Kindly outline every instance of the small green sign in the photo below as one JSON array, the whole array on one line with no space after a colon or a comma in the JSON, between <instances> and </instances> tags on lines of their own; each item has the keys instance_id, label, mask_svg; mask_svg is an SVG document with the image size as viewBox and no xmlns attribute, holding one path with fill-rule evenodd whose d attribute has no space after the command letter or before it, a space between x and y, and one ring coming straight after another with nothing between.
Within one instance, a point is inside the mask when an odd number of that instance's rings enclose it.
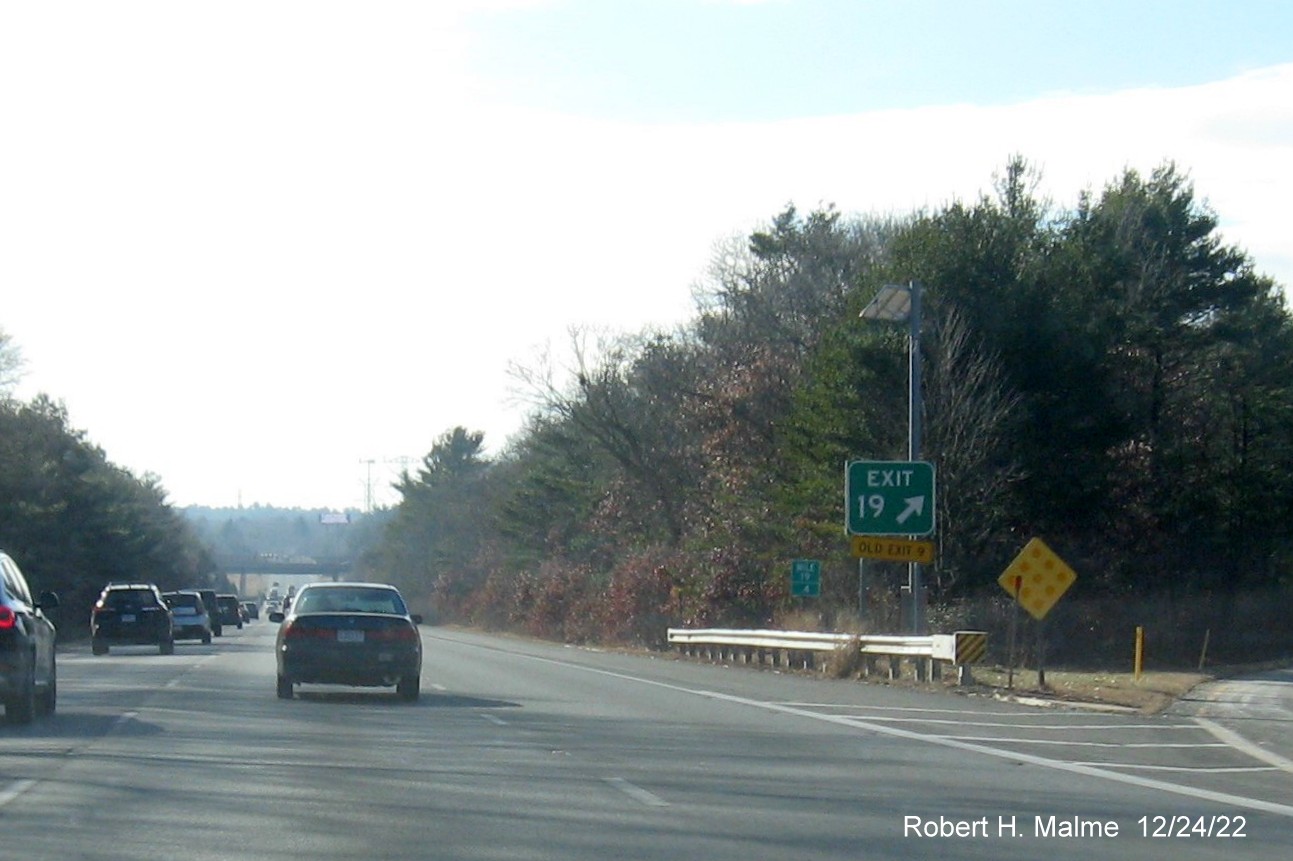
<instances>
[{"instance_id":1,"label":"small green sign","mask_svg":"<svg viewBox=\"0 0 1293 861\"><path fill-rule=\"evenodd\" d=\"M934 532L935 516L935 480L933 464L926 462L885 462L853 461L846 464L846 480L847 532L852 535L896 535L923 536Z\"/></svg>"},{"instance_id":2,"label":"small green sign","mask_svg":"<svg viewBox=\"0 0 1293 861\"><path fill-rule=\"evenodd\" d=\"M817 560L793 560L791 574L791 595L797 597L819 597L821 581L821 562Z\"/></svg>"}]
</instances>

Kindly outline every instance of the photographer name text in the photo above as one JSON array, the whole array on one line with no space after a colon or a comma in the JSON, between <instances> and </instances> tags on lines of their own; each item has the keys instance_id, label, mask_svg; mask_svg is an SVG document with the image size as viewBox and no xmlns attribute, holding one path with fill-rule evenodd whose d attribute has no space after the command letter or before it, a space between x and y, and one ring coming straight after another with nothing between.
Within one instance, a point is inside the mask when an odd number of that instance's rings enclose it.
<instances>
[{"instance_id":1,"label":"photographer name text","mask_svg":"<svg viewBox=\"0 0 1293 861\"><path fill-rule=\"evenodd\" d=\"M1126 826L1118 820L1057 815L1022 817L1011 815L962 819L908 815L903 817L902 833L904 837L933 838L1006 838L1015 837L1103 839L1125 837L1155 838L1159 837L1242 838L1247 836L1247 818L1241 815L1207 815L1201 816L1157 814L1140 816Z\"/></svg>"}]
</instances>

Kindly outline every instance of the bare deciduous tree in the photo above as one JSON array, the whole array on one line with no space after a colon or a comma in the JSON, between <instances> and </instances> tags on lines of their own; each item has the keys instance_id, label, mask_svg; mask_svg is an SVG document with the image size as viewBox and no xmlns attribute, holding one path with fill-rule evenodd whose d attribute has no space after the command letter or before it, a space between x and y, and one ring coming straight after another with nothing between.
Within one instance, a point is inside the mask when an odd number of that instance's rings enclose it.
<instances>
[{"instance_id":1,"label":"bare deciduous tree","mask_svg":"<svg viewBox=\"0 0 1293 861\"><path fill-rule=\"evenodd\" d=\"M1022 477L1022 469L1010 451L1010 441L1019 429L1022 398L1007 388L997 359L976 344L964 319L954 308L934 316L926 342L931 359L924 381L926 409L929 414L926 441L938 464L938 514L943 548L937 573L939 587L946 589L957 587L965 573L956 562L986 547L994 534L1000 534L1009 514L1002 502L1010 497L1010 484Z\"/></svg>"}]
</instances>

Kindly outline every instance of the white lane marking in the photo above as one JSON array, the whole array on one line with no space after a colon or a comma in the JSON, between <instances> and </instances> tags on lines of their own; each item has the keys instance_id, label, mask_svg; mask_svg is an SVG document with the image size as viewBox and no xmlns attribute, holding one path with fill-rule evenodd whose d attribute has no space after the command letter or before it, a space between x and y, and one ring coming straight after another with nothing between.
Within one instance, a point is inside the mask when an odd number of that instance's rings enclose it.
<instances>
[{"instance_id":1,"label":"white lane marking","mask_svg":"<svg viewBox=\"0 0 1293 861\"><path fill-rule=\"evenodd\" d=\"M121 714L113 723L106 734L110 734L124 727L138 717L138 711L126 711Z\"/></svg>"},{"instance_id":2,"label":"white lane marking","mask_svg":"<svg viewBox=\"0 0 1293 861\"><path fill-rule=\"evenodd\" d=\"M1073 730L1104 731L1143 730L1156 730L1167 729L1196 731L1198 727L1192 724L1128 724L1124 725L1104 724L1041 724L1010 722L997 722L878 716L864 715L839 715L843 718L889 723L941 724L1036 731L1052 730L1065 732Z\"/></svg>"},{"instance_id":3,"label":"white lane marking","mask_svg":"<svg viewBox=\"0 0 1293 861\"><path fill-rule=\"evenodd\" d=\"M485 720L490 722L497 726L507 726L508 722L492 714L486 713L480 713L479 716Z\"/></svg>"},{"instance_id":4,"label":"white lane marking","mask_svg":"<svg viewBox=\"0 0 1293 861\"><path fill-rule=\"evenodd\" d=\"M1196 723L1228 746L1260 761L1265 762L1277 769L1288 772L1293 773L1293 762L1250 741L1239 734L1205 718L1194 718Z\"/></svg>"},{"instance_id":5,"label":"white lane marking","mask_svg":"<svg viewBox=\"0 0 1293 861\"><path fill-rule=\"evenodd\" d=\"M1037 739L991 736L955 736L945 735L938 737L960 741L995 742L1007 744L1023 744L1061 746L1130 749L1149 749L1172 748L1186 749L1203 748L1225 748L1229 746L1221 742L1175 743L1132 743L1081 741L1056 739Z\"/></svg>"},{"instance_id":6,"label":"white lane marking","mask_svg":"<svg viewBox=\"0 0 1293 861\"><path fill-rule=\"evenodd\" d=\"M616 777L612 778L605 778L605 782L631 798L648 807L666 807L670 806L668 802L656 795L622 778Z\"/></svg>"},{"instance_id":7,"label":"white lane marking","mask_svg":"<svg viewBox=\"0 0 1293 861\"><path fill-rule=\"evenodd\" d=\"M1201 800L1251 809L1293 818L1293 805L1176 784L1151 778L1111 771L1105 766L1099 767L1056 760L1020 752L1004 750L974 743L927 735L879 723L821 713L709 691L694 689L630 675L522 653L508 651L512 657L543 663L691 695L698 696L847 727L867 729L878 734L965 751L1068 773L1073 773L1117 783L1151 789Z\"/></svg>"},{"instance_id":8,"label":"white lane marking","mask_svg":"<svg viewBox=\"0 0 1293 861\"><path fill-rule=\"evenodd\" d=\"M1217 774L1270 772L1279 770L1270 766L1204 767L1170 766L1143 764L1119 763L1083 762L1078 764L1111 768L1121 768L1131 770Z\"/></svg>"},{"instance_id":9,"label":"white lane marking","mask_svg":"<svg viewBox=\"0 0 1293 861\"><path fill-rule=\"evenodd\" d=\"M783 701L780 705L796 707L844 710L862 710L866 712L899 712L961 715L965 714L964 710L944 708L906 707L846 704L840 703L804 701L805 702ZM1017 718L1022 721L1057 719L1063 719L1064 715L1056 712L982 711L981 715L1003 718ZM1057 703L1063 707L1077 709L1090 706L1102 709L1107 708L1110 704L1070 702ZM1136 711L1134 708L1126 711ZM1121 710L1126 707L1117 707Z\"/></svg>"},{"instance_id":10,"label":"white lane marking","mask_svg":"<svg viewBox=\"0 0 1293 861\"><path fill-rule=\"evenodd\" d=\"M9 787L0 792L0 808L2 808L31 788L36 785L37 781L33 779L23 779L12 782Z\"/></svg>"}]
</instances>

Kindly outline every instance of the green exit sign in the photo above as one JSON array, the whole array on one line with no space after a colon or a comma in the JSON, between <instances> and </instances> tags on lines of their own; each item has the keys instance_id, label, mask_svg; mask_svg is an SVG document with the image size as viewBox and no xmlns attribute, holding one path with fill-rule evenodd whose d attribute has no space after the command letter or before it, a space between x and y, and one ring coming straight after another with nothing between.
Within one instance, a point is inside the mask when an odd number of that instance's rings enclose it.
<instances>
[{"instance_id":1,"label":"green exit sign","mask_svg":"<svg viewBox=\"0 0 1293 861\"><path fill-rule=\"evenodd\" d=\"M846 464L845 488L846 502L846 528L850 535L898 535L921 536L933 533L935 523L935 480L933 464L926 462L891 462L853 461Z\"/></svg>"}]
</instances>

